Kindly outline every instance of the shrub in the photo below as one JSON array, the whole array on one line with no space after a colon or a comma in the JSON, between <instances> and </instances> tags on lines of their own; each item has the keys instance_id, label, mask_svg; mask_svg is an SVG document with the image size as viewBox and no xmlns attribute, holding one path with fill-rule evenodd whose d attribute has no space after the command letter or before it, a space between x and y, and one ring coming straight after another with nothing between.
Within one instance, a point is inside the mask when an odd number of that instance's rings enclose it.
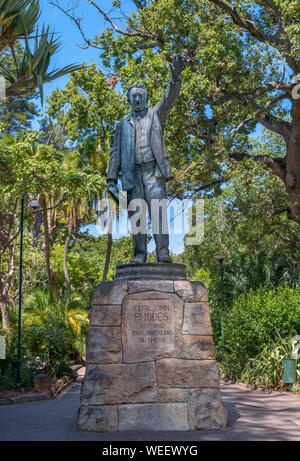
<instances>
[{"instance_id":1,"label":"shrub","mask_svg":"<svg viewBox=\"0 0 300 461\"><path fill-rule=\"evenodd\" d=\"M226 352L226 359L222 367L223 374L232 379L240 379L242 373L249 359L255 357L262 351L264 347L272 343L277 340L279 335L281 338L288 337L293 330L299 333L300 327L300 283L294 290L286 285L272 290L259 289L256 291L251 291L245 295L237 299L234 303L231 310L225 313L225 330Z\"/></svg>"},{"instance_id":2,"label":"shrub","mask_svg":"<svg viewBox=\"0 0 300 461\"><path fill-rule=\"evenodd\" d=\"M85 353L85 336L89 327L88 312L82 309L74 308L78 301L75 296L70 296L62 301L53 301L47 292L35 291L30 296L24 297L22 320L21 355L21 386L25 388L33 387L33 376L39 373L47 373L53 378L59 378L65 375L73 376L69 362L71 358L80 359ZM17 319L12 318L14 325L10 333L7 343L7 359L0 362L0 389L10 389L16 386L17 336Z\"/></svg>"}]
</instances>

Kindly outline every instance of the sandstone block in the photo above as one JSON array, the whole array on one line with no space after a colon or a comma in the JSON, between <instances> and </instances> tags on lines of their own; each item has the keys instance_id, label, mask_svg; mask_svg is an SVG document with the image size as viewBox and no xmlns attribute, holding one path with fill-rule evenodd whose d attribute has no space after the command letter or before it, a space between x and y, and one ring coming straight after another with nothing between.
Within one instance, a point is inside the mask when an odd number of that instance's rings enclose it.
<instances>
[{"instance_id":1,"label":"sandstone block","mask_svg":"<svg viewBox=\"0 0 300 461\"><path fill-rule=\"evenodd\" d=\"M156 291L150 291L130 294L124 298L122 309L122 327L123 357L125 362L136 362L156 359L162 357L175 357L179 355L181 348L181 331L183 311L183 301L175 294Z\"/></svg>"},{"instance_id":2,"label":"sandstone block","mask_svg":"<svg viewBox=\"0 0 300 461\"><path fill-rule=\"evenodd\" d=\"M124 297L128 292L127 288L127 282L121 281L106 281L108 282L103 282L98 285L95 289L93 297L92 305L95 306L100 305L104 305L121 304Z\"/></svg>"},{"instance_id":3,"label":"sandstone block","mask_svg":"<svg viewBox=\"0 0 300 461\"><path fill-rule=\"evenodd\" d=\"M118 431L118 410L117 406L109 405L105 406L81 406L79 411L78 422L78 429L84 431L94 431L101 432Z\"/></svg>"},{"instance_id":4,"label":"sandstone block","mask_svg":"<svg viewBox=\"0 0 300 461\"><path fill-rule=\"evenodd\" d=\"M181 354L181 358L190 359L201 359L199 360L208 359L215 359L215 355L216 353L214 345L213 337L211 336L187 335L183 335L182 339L183 341L183 346Z\"/></svg>"},{"instance_id":5,"label":"sandstone block","mask_svg":"<svg viewBox=\"0 0 300 461\"><path fill-rule=\"evenodd\" d=\"M163 389L164 388L159 388L158 391L157 401L163 403L187 402L189 397L189 389L174 388L174 389L167 388Z\"/></svg>"},{"instance_id":6,"label":"sandstone block","mask_svg":"<svg viewBox=\"0 0 300 461\"><path fill-rule=\"evenodd\" d=\"M93 306L89 314L89 320L91 326L120 326L121 322L121 305L106 305L102 306Z\"/></svg>"},{"instance_id":7,"label":"sandstone block","mask_svg":"<svg viewBox=\"0 0 300 461\"><path fill-rule=\"evenodd\" d=\"M92 326L89 331L87 335L86 342L86 363L101 363L120 362L122 359L121 334L121 330L120 327L94 327Z\"/></svg>"},{"instance_id":8,"label":"sandstone block","mask_svg":"<svg viewBox=\"0 0 300 461\"><path fill-rule=\"evenodd\" d=\"M203 429L225 429L227 422L227 412L221 400L220 390L211 388L209 389L204 389L192 390L190 393L190 398L188 404L188 416L191 427L192 430Z\"/></svg>"},{"instance_id":9,"label":"sandstone block","mask_svg":"<svg viewBox=\"0 0 300 461\"><path fill-rule=\"evenodd\" d=\"M210 318L209 309L208 303L203 302L201 303L185 303L184 310L184 321L182 329L183 334L193 335L210 336L212 335L212 330Z\"/></svg>"},{"instance_id":10,"label":"sandstone block","mask_svg":"<svg viewBox=\"0 0 300 461\"><path fill-rule=\"evenodd\" d=\"M174 292L178 294L185 302L192 302L190 303L205 301L203 302L207 302L208 300L206 287L200 282L196 281L182 280L178 281L174 281Z\"/></svg>"},{"instance_id":11,"label":"sandstone block","mask_svg":"<svg viewBox=\"0 0 300 461\"><path fill-rule=\"evenodd\" d=\"M189 430L189 425L187 415L187 403L154 403L152 404L120 405L119 408L119 431L134 430L165 431L177 431L181 430L185 431Z\"/></svg>"},{"instance_id":12,"label":"sandstone block","mask_svg":"<svg viewBox=\"0 0 300 461\"><path fill-rule=\"evenodd\" d=\"M174 288L173 281L161 280L154 280L156 281L148 280L138 280L134 281L128 281L128 294L142 292L152 290L164 292L168 292L172 293Z\"/></svg>"},{"instance_id":13,"label":"sandstone block","mask_svg":"<svg viewBox=\"0 0 300 461\"><path fill-rule=\"evenodd\" d=\"M87 365L86 374L82 388L81 401L81 405L98 405L123 403L146 402L156 401L157 397L157 391L155 371L155 366L153 362L135 364L115 364Z\"/></svg>"},{"instance_id":14,"label":"sandstone block","mask_svg":"<svg viewBox=\"0 0 300 461\"><path fill-rule=\"evenodd\" d=\"M219 371L215 360L192 360L168 358L163 358L156 362L157 379L159 388L189 387L193 388L212 387L219 388Z\"/></svg>"}]
</instances>

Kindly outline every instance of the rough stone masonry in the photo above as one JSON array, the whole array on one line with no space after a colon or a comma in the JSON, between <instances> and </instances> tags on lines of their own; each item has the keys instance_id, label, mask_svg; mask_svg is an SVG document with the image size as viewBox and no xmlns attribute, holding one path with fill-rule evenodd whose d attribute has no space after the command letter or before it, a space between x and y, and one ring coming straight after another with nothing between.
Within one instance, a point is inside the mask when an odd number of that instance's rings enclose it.
<instances>
[{"instance_id":1,"label":"rough stone masonry","mask_svg":"<svg viewBox=\"0 0 300 461\"><path fill-rule=\"evenodd\" d=\"M86 340L86 373L81 394L81 403L78 419L78 429L86 431L126 431L130 430L185 431L204 429L222 429L226 427L227 416L219 390L220 380L219 371L216 363L206 287L200 282L181 280L141 280L139 281L119 281L105 282L98 285L94 293L93 304L89 317L91 326Z\"/></svg>"}]
</instances>

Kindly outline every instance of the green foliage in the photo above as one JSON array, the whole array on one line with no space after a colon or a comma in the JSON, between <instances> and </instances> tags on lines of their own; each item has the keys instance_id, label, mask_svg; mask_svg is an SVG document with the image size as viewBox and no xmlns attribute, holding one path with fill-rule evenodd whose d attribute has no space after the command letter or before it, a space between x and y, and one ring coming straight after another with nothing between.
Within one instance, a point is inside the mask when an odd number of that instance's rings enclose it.
<instances>
[{"instance_id":1,"label":"green foliage","mask_svg":"<svg viewBox=\"0 0 300 461\"><path fill-rule=\"evenodd\" d=\"M110 149L114 128L117 121L123 118L126 112L127 104L126 99L112 88L108 87L109 82L100 69L94 64L90 66L82 69L72 74L70 81L66 84L64 89L56 89L47 100L48 104L47 113L52 121L59 124L68 134L69 143L76 145L81 157L81 166L97 169L105 176L108 164Z\"/></svg>"},{"instance_id":2,"label":"green foliage","mask_svg":"<svg viewBox=\"0 0 300 461\"><path fill-rule=\"evenodd\" d=\"M77 306L84 305L83 298L74 293L67 295L58 302L54 301L48 291L40 291L36 290L30 294L25 294L23 304L21 350L21 385L26 388L32 387L34 375L40 373L47 373L54 378L59 378L66 374L73 376L72 370L69 363L70 359L81 359L85 354L85 337L89 328L88 312ZM0 362L0 389L14 388L16 384L17 334L17 318L13 313L13 327L8 336L7 358Z\"/></svg>"},{"instance_id":3,"label":"green foliage","mask_svg":"<svg viewBox=\"0 0 300 461\"><path fill-rule=\"evenodd\" d=\"M23 316L24 342L27 346L28 350L38 354L47 351L49 364L61 361L66 361L70 355L80 358L80 354L82 354L82 349L78 350L74 340L85 338L89 325L83 297L74 292L67 294L59 301L54 301L48 293L36 290L32 294L24 295L24 312Z\"/></svg>"},{"instance_id":4,"label":"green foliage","mask_svg":"<svg viewBox=\"0 0 300 461\"><path fill-rule=\"evenodd\" d=\"M9 97L4 100L0 100L0 123L2 127L2 133L10 135L15 134L23 130L31 127L31 122L35 117L39 115L35 104L31 100L31 96L27 96L22 98L15 98Z\"/></svg>"},{"instance_id":5,"label":"green foliage","mask_svg":"<svg viewBox=\"0 0 300 461\"><path fill-rule=\"evenodd\" d=\"M194 274L193 280L197 281L201 281L206 287L208 289L210 288L212 280L211 282L211 279L210 274L207 270L203 269L196 269L195 273Z\"/></svg>"},{"instance_id":6,"label":"green foliage","mask_svg":"<svg viewBox=\"0 0 300 461\"><path fill-rule=\"evenodd\" d=\"M290 357L291 337L284 338L280 338L264 346L260 353L254 358L249 359L245 367L241 376L241 381L250 385L254 386L256 385L268 389L279 389L286 387L282 381L282 372L283 368L282 363L282 359ZM298 367L299 385L300 383L300 362L298 362Z\"/></svg>"},{"instance_id":7,"label":"green foliage","mask_svg":"<svg viewBox=\"0 0 300 461\"><path fill-rule=\"evenodd\" d=\"M217 197L206 196L204 210L205 214L204 233L204 241L199 245L191 246L185 245L184 261L187 266L187 274L189 278L196 278L199 270L204 271L202 277L209 277L210 283L208 293L215 341L219 360L221 356L221 339L220 272L220 263L212 257L218 253L223 253L227 256L223 264L224 272L224 293L225 311L230 311L236 299L251 290L255 291L259 288L273 289L286 283L291 287L295 287L299 280L299 270L300 264L298 224L290 221L283 213L277 213L285 199L285 193L278 179L264 174L260 165L254 166L246 163L244 173L238 168L230 182ZM281 145L275 137L268 137L268 146L274 155L281 150ZM262 154L260 143L252 149L258 149L257 153ZM236 367L233 359L232 367Z\"/></svg>"},{"instance_id":8,"label":"green foliage","mask_svg":"<svg viewBox=\"0 0 300 461\"><path fill-rule=\"evenodd\" d=\"M236 298L252 289L263 287L267 289L271 289L286 283L291 287L295 287L300 278L299 265L298 261L294 258L290 257L289 259L283 255L281 251L276 251L268 255L264 252L260 250L256 255L242 254L233 255L230 262L226 267L226 274L225 278L226 286L226 290L232 298Z\"/></svg>"},{"instance_id":9,"label":"green foliage","mask_svg":"<svg viewBox=\"0 0 300 461\"><path fill-rule=\"evenodd\" d=\"M300 384L293 384L291 387L291 391L296 393L300 393Z\"/></svg>"},{"instance_id":10,"label":"green foliage","mask_svg":"<svg viewBox=\"0 0 300 461\"><path fill-rule=\"evenodd\" d=\"M81 156L76 152L58 151L52 146L48 146L40 143L40 132L29 132L17 138L5 138L0 145L0 164L4 169L4 182L8 185L1 190L5 193L14 193L17 197L25 190L30 178L30 188L36 195L47 196L56 198L60 191L63 196L73 199L85 195L88 190L94 194L98 192L100 194L105 184L105 180L99 171L83 170L78 165Z\"/></svg>"},{"instance_id":11,"label":"green foliage","mask_svg":"<svg viewBox=\"0 0 300 461\"><path fill-rule=\"evenodd\" d=\"M37 358L33 356L29 356L28 353L26 356L25 354L21 363L21 380L20 384L22 388L29 389L33 387L33 377L38 374L45 372L45 363L47 359L46 356L41 356ZM16 356L15 354L0 363L0 390L7 390L16 388ZM67 365L69 364L64 364L64 372L59 376L68 375L72 375L72 369Z\"/></svg>"},{"instance_id":12,"label":"green foliage","mask_svg":"<svg viewBox=\"0 0 300 461\"><path fill-rule=\"evenodd\" d=\"M252 291L236 299L232 307L225 314L225 325L226 359L224 365L224 372L228 377L239 380L248 360L257 356L265 346L272 344L279 336L283 338L288 337L292 331L299 332L300 326L300 286L299 283L294 290L286 285L271 290L259 289L256 291Z\"/></svg>"},{"instance_id":13,"label":"green foliage","mask_svg":"<svg viewBox=\"0 0 300 461\"><path fill-rule=\"evenodd\" d=\"M92 276L96 276L94 282L94 286L101 282L105 263L107 243L107 236L98 237L85 233L76 233L76 239L70 243L67 263L71 286L75 292L83 298L81 306L90 307L91 298ZM124 237L113 241L110 265L110 269L107 280L112 280L117 265L127 263L132 259L133 251L132 242L130 237ZM51 267L57 283L57 287L61 293L65 287L65 281L63 269L63 245L56 243L53 247L51 261Z\"/></svg>"},{"instance_id":14,"label":"green foliage","mask_svg":"<svg viewBox=\"0 0 300 461\"><path fill-rule=\"evenodd\" d=\"M286 199L284 188L278 179L264 173L261 166L254 166L247 161L244 166L244 173L240 167L233 170L234 176L218 196L205 195L205 203L204 210L205 214L204 239L199 246L186 246L185 253L185 259L189 269L188 276L192 277L198 268L209 270L213 276L219 271L218 264L213 257L216 253L223 253L227 255L225 262L225 278L227 273L228 265L232 265L231 272L237 272L235 283L239 283L242 273L252 272L252 288L258 288L254 284L255 275L257 271L256 282L261 285L267 280L268 286L274 286L285 281L298 282L297 277L297 261L299 261L299 238L298 225L290 220L282 213L278 213ZM270 148L274 152L281 147L270 138ZM254 151L260 156L263 152L258 145ZM264 277L258 281L260 273ZM264 263L260 270L260 262Z\"/></svg>"}]
</instances>

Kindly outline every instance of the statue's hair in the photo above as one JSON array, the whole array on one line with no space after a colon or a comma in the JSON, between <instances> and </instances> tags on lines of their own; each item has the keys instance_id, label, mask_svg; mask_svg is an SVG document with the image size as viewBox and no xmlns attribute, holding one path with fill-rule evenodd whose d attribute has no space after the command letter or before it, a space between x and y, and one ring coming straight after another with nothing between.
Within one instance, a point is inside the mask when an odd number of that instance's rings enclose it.
<instances>
[{"instance_id":1,"label":"statue's hair","mask_svg":"<svg viewBox=\"0 0 300 461\"><path fill-rule=\"evenodd\" d=\"M148 100L148 94L147 90L145 86L141 81L137 82L132 85L127 89L127 94L126 92L128 102L130 102L130 93L133 88L139 88L143 89L146 93L146 100Z\"/></svg>"}]
</instances>

